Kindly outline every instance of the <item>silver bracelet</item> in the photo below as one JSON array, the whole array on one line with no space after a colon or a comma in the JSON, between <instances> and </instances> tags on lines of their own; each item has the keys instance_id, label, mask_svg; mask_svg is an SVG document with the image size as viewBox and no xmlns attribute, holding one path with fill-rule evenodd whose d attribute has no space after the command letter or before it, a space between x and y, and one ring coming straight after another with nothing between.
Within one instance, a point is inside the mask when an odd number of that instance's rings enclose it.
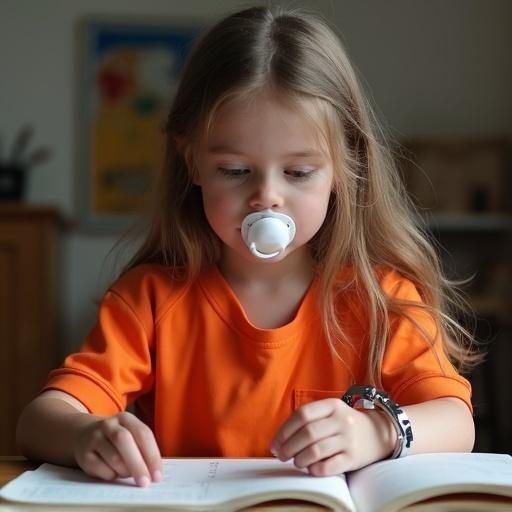
<instances>
[{"instance_id":1,"label":"silver bracelet","mask_svg":"<svg viewBox=\"0 0 512 512\"><path fill-rule=\"evenodd\" d=\"M413 436L411 424L407 415L399 405L390 398L388 394L383 391L378 390L374 387L369 385L353 385L347 391L341 399L348 405L353 408L372 409L378 408L384 412L390 419L395 429L397 436L397 442L390 458L393 459L403 457L409 454L413 440Z\"/></svg>"}]
</instances>

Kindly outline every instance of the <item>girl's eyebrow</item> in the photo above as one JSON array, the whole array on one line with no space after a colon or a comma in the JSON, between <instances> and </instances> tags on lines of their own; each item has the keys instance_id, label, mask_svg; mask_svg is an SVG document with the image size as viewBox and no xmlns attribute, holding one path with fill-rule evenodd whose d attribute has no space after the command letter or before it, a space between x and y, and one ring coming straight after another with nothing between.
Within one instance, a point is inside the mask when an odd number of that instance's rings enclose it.
<instances>
[{"instance_id":1,"label":"girl's eyebrow","mask_svg":"<svg viewBox=\"0 0 512 512\"><path fill-rule=\"evenodd\" d=\"M285 158L292 157L324 157L325 155L320 151L314 148L306 148L305 150L288 153L281 156ZM229 154L241 156L244 156L244 153L234 148L232 148L226 145L216 145L208 148L208 153L219 154Z\"/></svg>"}]
</instances>

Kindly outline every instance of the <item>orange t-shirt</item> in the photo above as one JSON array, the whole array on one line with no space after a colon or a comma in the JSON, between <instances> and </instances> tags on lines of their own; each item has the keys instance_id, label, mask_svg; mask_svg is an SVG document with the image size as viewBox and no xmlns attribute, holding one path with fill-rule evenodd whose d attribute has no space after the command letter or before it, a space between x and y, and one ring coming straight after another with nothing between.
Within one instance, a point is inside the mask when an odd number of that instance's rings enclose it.
<instances>
[{"instance_id":1,"label":"orange t-shirt","mask_svg":"<svg viewBox=\"0 0 512 512\"><path fill-rule=\"evenodd\" d=\"M342 361L332 355L323 333L316 301L318 281L314 280L303 300L294 319L286 325L275 329L260 329L251 324L235 295L215 266L192 284L177 284L160 265L140 265L122 276L106 293L99 308L97 323L87 338L79 353L68 356L62 367L51 372L45 389L57 389L68 393L83 403L92 414L112 415L124 410L134 400L138 416L152 428L163 456L270 456L270 443L281 424L302 404L329 397L340 397L352 383L365 383L367 345L361 305L357 301L355 293L341 297L338 306L343 326L353 346L342 346ZM469 383L456 372L445 356L439 338L436 343L438 357L409 321L397 318L393 325L383 363L382 385L401 406L447 396L459 397L471 408ZM390 296L419 301L418 292L412 283L394 271L388 271L382 277L382 287ZM431 333L434 328L425 313L416 316Z\"/></svg>"}]
</instances>

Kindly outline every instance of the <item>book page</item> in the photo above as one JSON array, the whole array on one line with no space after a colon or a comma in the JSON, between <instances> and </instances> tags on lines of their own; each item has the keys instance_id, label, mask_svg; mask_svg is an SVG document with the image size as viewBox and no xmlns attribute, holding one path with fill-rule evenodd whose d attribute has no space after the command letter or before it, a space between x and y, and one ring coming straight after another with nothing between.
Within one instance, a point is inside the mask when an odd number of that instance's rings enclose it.
<instances>
[{"instance_id":1,"label":"book page","mask_svg":"<svg viewBox=\"0 0 512 512\"><path fill-rule=\"evenodd\" d=\"M439 495L457 493L492 493L512 497L512 456L499 454L462 453L415 454L401 459L383 461L351 473L347 477L351 495L359 512L385 512L398 510L412 503Z\"/></svg>"},{"instance_id":2,"label":"book page","mask_svg":"<svg viewBox=\"0 0 512 512\"><path fill-rule=\"evenodd\" d=\"M294 467L292 462L285 463L273 458L263 459L163 459L164 473L162 482L152 484L144 489L135 486L133 479L120 479L114 482L106 482L89 477L81 470L46 464L34 471L27 471L0 490L0 496L8 500L42 504L105 505L135 505L156 506L168 505L178 508L217 508L221 510L232 510L264 501L263 496L275 499L307 499L339 510L356 512L343 476L316 478Z\"/></svg>"}]
</instances>

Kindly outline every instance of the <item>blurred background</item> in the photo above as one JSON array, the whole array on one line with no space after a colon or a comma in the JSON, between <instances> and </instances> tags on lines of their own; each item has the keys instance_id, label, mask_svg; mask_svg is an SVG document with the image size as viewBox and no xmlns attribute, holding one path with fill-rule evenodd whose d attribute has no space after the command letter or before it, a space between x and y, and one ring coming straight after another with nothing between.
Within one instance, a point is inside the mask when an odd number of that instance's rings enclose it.
<instances>
[{"instance_id":1,"label":"blurred background","mask_svg":"<svg viewBox=\"0 0 512 512\"><path fill-rule=\"evenodd\" d=\"M126 244L109 256L109 252L142 205L160 156L161 138L158 131L165 108L190 44L202 28L231 11L252 5L246 2L194 0L0 0L0 419L0 455L15 453L14 428L18 414L42 385L50 368L59 365L65 354L77 349L93 324L98 299L135 246ZM335 26L358 72L390 144L408 156L399 162L406 182L438 247L448 274L454 278L474 278L464 289L478 316L477 335L489 346L486 361L472 373L478 451L512 452L512 399L512 204L511 196L512 84L512 3L508 0L406 0L310 1L282 3L317 11Z\"/></svg>"}]
</instances>

